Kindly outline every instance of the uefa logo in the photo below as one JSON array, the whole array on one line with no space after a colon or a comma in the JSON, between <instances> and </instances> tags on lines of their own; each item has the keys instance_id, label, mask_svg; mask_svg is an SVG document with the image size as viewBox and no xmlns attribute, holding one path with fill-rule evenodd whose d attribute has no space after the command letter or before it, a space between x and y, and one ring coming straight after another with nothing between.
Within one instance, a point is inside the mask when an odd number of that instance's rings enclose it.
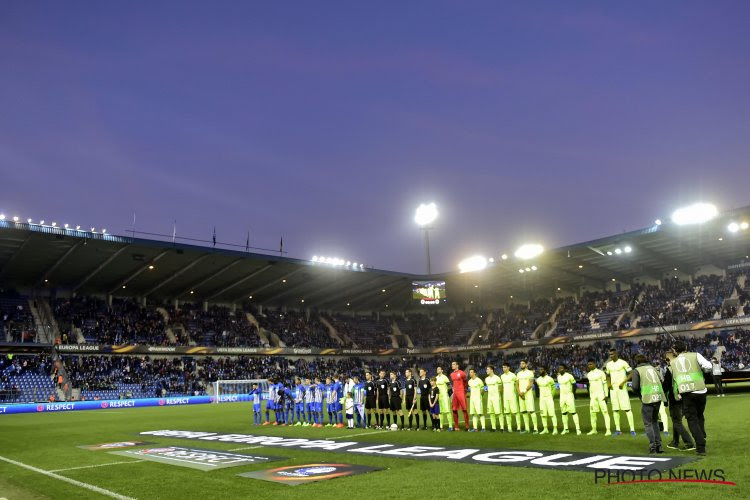
<instances>
[{"instance_id":1,"label":"uefa logo","mask_svg":"<svg viewBox=\"0 0 750 500\"><path fill-rule=\"evenodd\" d=\"M165 404L165 400L163 399L159 399L158 404L160 406L164 406Z\"/></svg>"},{"instance_id":2,"label":"uefa logo","mask_svg":"<svg viewBox=\"0 0 750 500\"><path fill-rule=\"evenodd\" d=\"M105 409L109 407L109 403L105 401L101 403L101 408Z\"/></svg>"},{"instance_id":3,"label":"uefa logo","mask_svg":"<svg viewBox=\"0 0 750 500\"><path fill-rule=\"evenodd\" d=\"M37 411L39 412L43 412L44 410L44 405L38 405L37 407Z\"/></svg>"},{"instance_id":4,"label":"uefa logo","mask_svg":"<svg viewBox=\"0 0 750 500\"><path fill-rule=\"evenodd\" d=\"M283 471L279 472L279 475L295 477L309 477L311 476L328 474L336 471L338 469L336 467L324 466L314 466L312 467L305 467L297 469L290 471Z\"/></svg>"}]
</instances>

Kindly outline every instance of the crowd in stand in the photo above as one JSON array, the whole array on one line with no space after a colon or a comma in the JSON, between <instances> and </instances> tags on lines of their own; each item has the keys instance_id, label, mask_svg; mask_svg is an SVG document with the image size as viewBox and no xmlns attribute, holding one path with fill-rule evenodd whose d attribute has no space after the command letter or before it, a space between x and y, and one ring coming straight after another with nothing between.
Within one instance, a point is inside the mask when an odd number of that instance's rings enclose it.
<instances>
[{"instance_id":1,"label":"crowd in stand","mask_svg":"<svg viewBox=\"0 0 750 500\"><path fill-rule=\"evenodd\" d=\"M94 297L57 299L51 303L64 342L78 342L78 329L88 342L106 344L201 345L262 347L267 346L389 348L395 346L436 347L466 344L473 333L478 332L473 343L497 343L549 335L560 335L690 323L704 320L750 316L749 288L745 282L746 269L722 276L699 276L691 282L674 279L665 280L660 286L640 285L621 291L584 292L579 298L538 299L526 304L513 303L504 309L488 311L454 312L426 311L404 315L327 315L314 310L246 310L213 305L205 309L198 304L182 303L177 307L142 306L134 300L116 299L110 303ZM33 331L33 321L25 298L0 291L0 324L4 331L12 332L12 340L20 341L24 331ZM332 325L338 334L332 334L322 318Z\"/></svg>"},{"instance_id":2,"label":"crowd in stand","mask_svg":"<svg viewBox=\"0 0 750 500\"><path fill-rule=\"evenodd\" d=\"M0 289L0 342L8 341L11 342L34 342L35 331L33 318L28 306L28 300L13 291Z\"/></svg>"},{"instance_id":3,"label":"crowd in stand","mask_svg":"<svg viewBox=\"0 0 750 500\"><path fill-rule=\"evenodd\" d=\"M52 304L54 314L60 328L71 343L76 340L75 329L79 329L88 342L117 345L135 343L155 345L165 345L169 343L165 333L164 319L155 309L140 307L135 301L124 299L115 299L110 306L106 301L93 297L80 297L54 300Z\"/></svg>"},{"instance_id":4,"label":"crowd in stand","mask_svg":"<svg viewBox=\"0 0 750 500\"><path fill-rule=\"evenodd\" d=\"M575 377L581 380L587 359L594 358L599 367L607 360L609 348L615 346L621 358L632 361L636 354L643 354L654 364L663 363L663 354L675 342L664 334L655 338L637 341L599 342L587 345L567 345L560 347L537 347L527 351L476 353L467 355L453 354L442 354L431 357L364 358L360 357L299 359L284 357L195 357L153 358L138 356L63 356L74 387L82 389L84 397L88 391L107 389L116 390L122 384L138 384L141 393L151 396L204 394L210 392L211 384L217 380L267 379L271 378L289 383L297 376L317 376L323 378L338 373L363 378L365 370L395 370L401 375L406 368L424 367L432 374L438 365L449 367L452 360L458 360L463 367L470 366L483 370L489 363L499 366L506 362L515 368L524 358L534 367L543 366L553 370L562 363L566 363ZM726 370L735 370L750 362L750 330L731 330L718 335L680 337L687 345L689 351L698 352L708 359L718 356ZM46 355L0 358L0 394L19 396L15 378L27 372L48 376L52 365L50 358Z\"/></svg>"},{"instance_id":5,"label":"crowd in stand","mask_svg":"<svg viewBox=\"0 0 750 500\"><path fill-rule=\"evenodd\" d=\"M239 310L232 311L230 308L214 305L205 310L197 304L184 303L178 309L170 308L168 312L169 318L169 325L177 345L186 345L190 344L226 346L256 346L261 344L256 327L250 323L243 311Z\"/></svg>"},{"instance_id":6,"label":"crowd in stand","mask_svg":"<svg viewBox=\"0 0 750 500\"><path fill-rule=\"evenodd\" d=\"M316 313L309 314L305 312L289 310L283 312L279 310L267 310L262 314L256 314L256 318L262 327L278 336L279 340L287 347L316 347L323 348L340 346L331 337Z\"/></svg>"},{"instance_id":7,"label":"crowd in stand","mask_svg":"<svg viewBox=\"0 0 750 500\"><path fill-rule=\"evenodd\" d=\"M473 331L480 327L484 319L484 314L469 312L455 314L430 316L423 314L413 314L400 319L396 322L401 333L409 336L414 346L425 347L436 347L465 344Z\"/></svg>"}]
</instances>

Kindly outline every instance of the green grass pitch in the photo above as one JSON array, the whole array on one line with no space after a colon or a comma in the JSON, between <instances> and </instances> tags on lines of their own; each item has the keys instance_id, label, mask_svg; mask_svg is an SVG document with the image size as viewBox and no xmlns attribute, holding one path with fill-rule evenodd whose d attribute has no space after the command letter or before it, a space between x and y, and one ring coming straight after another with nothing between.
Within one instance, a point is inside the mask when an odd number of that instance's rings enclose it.
<instances>
[{"instance_id":1,"label":"green grass pitch","mask_svg":"<svg viewBox=\"0 0 750 500\"><path fill-rule=\"evenodd\" d=\"M501 433L452 433L371 431L352 429L252 426L251 405L246 403L14 415L0 415L0 457L6 458L113 492L137 499L240 498L358 498L367 495L373 498L567 498L716 498L750 498L750 439L748 432L750 394L730 393L725 399L709 396L707 410L708 456L685 467L725 470L726 480L736 482L737 486L698 484L595 485L593 473L454 463L280 448L258 448L246 452L287 457L284 461L261 465L240 466L206 472L83 449L78 446L137 439L140 431L166 429L272 435L321 439L346 437L359 442L466 447L599 452L646 455L647 449L637 401L632 402L639 436L604 437L601 432L596 436L541 436ZM101 494L0 460L0 499L107 498ZM334 461L382 467L383 471L291 487L237 476L241 472L287 465ZM240 448L241 444L196 441L148 436L139 439L166 445L225 450ZM586 398L579 396L578 404L583 433L590 429ZM623 416L623 430L628 426Z\"/></svg>"}]
</instances>

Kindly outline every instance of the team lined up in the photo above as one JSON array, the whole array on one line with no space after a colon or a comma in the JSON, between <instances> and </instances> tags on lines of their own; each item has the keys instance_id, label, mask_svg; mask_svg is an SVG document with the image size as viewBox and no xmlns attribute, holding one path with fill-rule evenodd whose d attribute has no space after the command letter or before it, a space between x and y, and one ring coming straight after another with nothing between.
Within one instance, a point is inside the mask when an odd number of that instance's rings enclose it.
<instances>
[{"instance_id":1,"label":"team lined up","mask_svg":"<svg viewBox=\"0 0 750 500\"><path fill-rule=\"evenodd\" d=\"M420 418L425 431L430 423L432 430L459 430L459 410L463 415L464 429L474 432L487 430L486 419L490 424L490 430L540 434L558 434L558 421L554 393L559 388L558 405L561 413L562 435L570 432L569 423L572 419L577 435L582 433L575 402L575 379L564 364L560 365L554 378L542 366L535 373L524 359L515 374L506 363L498 376L493 365L486 366L483 380L474 368L467 375L454 360L449 378L438 366L435 376L428 378L426 369L420 369L418 378L414 378L410 369L405 370L403 383L394 370L387 376L384 370L379 371L377 380L370 372L365 372L365 382L356 377L348 378L343 384L338 374L322 382L320 378L296 378L293 387L269 380L264 421L261 406L262 392L256 385L251 392L253 399L254 421L255 425L279 425L345 427L359 427L389 428L394 424L401 429L420 429ZM597 433L598 414L602 414L606 435L612 434L606 398L610 399L616 436L621 433L620 412L625 412L631 435L635 435L633 416L626 384L632 367L613 350L604 370L598 369L592 359L588 363L589 404L591 423L590 435ZM668 424L663 405L659 412L666 431ZM539 389L538 414L534 384ZM543 428L539 432L539 418Z\"/></svg>"}]
</instances>

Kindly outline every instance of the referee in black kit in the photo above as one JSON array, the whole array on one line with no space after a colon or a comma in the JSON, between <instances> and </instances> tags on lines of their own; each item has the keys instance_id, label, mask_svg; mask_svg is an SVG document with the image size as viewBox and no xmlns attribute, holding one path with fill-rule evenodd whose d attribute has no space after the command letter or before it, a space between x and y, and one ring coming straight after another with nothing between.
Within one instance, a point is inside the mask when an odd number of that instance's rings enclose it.
<instances>
[{"instance_id":1,"label":"referee in black kit","mask_svg":"<svg viewBox=\"0 0 750 500\"><path fill-rule=\"evenodd\" d=\"M416 430L419 430L419 416L416 398L417 387L417 383L412 374L412 370L407 368L405 371L405 378L402 391L403 395L403 407L408 413L408 421L409 425L408 430L412 430L413 418L416 416L417 421ZM402 427L405 427L402 415L401 419Z\"/></svg>"},{"instance_id":2,"label":"referee in black kit","mask_svg":"<svg viewBox=\"0 0 750 500\"><path fill-rule=\"evenodd\" d=\"M427 423L431 418L429 413L430 409L429 398L431 387L430 381L427 377L427 371L423 368L419 368L419 375L418 387L419 397L419 413L421 413L424 420L423 428L427 431ZM417 429L419 429L419 422L417 418Z\"/></svg>"}]
</instances>

